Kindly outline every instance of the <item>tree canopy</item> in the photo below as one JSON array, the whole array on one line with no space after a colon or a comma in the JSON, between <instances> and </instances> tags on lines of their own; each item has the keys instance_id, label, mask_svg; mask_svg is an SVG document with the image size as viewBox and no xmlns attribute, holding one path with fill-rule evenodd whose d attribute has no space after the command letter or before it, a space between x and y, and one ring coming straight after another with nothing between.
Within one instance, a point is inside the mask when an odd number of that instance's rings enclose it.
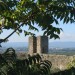
<instances>
[{"instance_id":1,"label":"tree canopy","mask_svg":"<svg viewBox=\"0 0 75 75\"><path fill-rule=\"evenodd\" d=\"M23 27L28 26L29 28L29 30L34 30L38 31L38 30L35 26L34 24L36 23L44 32L44 35L50 36L50 38L59 38L60 31L63 29L55 27L54 28L53 23L56 23L56 25L59 25L59 21L63 21L63 23L67 23L66 24L70 22L70 23L74 23L75 21L75 1L73 0L1 0L0 3L0 33L2 33L3 29L12 29L15 31L12 33L17 32L21 33L24 32L26 36L27 35L34 35L34 33L29 32L25 30L22 30L21 26L25 26Z\"/></svg>"}]
</instances>

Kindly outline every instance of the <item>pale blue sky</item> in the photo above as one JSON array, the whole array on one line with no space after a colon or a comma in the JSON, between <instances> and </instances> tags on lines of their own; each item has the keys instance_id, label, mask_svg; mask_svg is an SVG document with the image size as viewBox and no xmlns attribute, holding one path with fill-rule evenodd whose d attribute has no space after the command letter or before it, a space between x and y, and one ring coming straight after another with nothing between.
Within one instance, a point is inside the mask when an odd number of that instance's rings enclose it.
<instances>
[{"instance_id":1,"label":"pale blue sky","mask_svg":"<svg viewBox=\"0 0 75 75\"><path fill-rule=\"evenodd\" d=\"M57 27L59 27L63 29L63 32L61 32L60 37L60 39L54 40L55 39L50 39L50 42L61 41L70 41L75 42L75 23L73 24L68 23L70 24L63 24L61 21L59 25L57 25L54 23L53 25ZM21 36L19 36L15 33L8 39L10 43L11 42L28 42L28 37L30 36L24 36L23 32L22 34L19 35ZM4 38L10 34L13 30L4 30L2 34L0 34L0 38ZM33 32L37 35L36 36L44 34L42 33L44 32L40 30L42 29L38 27L39 28L39 32L33 31L31 32ZM24 27L22 28L27 30L27 27ZM35 23L35 25L36 25L36 24Z\"/></svg>"}]
</instances>

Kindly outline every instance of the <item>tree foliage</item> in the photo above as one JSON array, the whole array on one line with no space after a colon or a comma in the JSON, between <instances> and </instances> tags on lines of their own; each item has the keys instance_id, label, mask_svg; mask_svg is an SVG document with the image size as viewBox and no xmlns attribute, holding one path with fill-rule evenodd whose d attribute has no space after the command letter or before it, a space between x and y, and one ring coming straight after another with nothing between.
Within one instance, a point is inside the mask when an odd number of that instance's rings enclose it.
<instances>
[{"instance_id":1,"label":"tree foliage","mask_svg":"<svg viewBox=\"0 0 75 75\"><path fill-rule=\"evenodd\" d=\"M46 60L43 60L43 62L39 54L34 55L32 56L28 55L28 58L24 59L18 59L16 55L15 50L11 48L9 48L6 50L7 51L2 54L0 54L0 75L50 75L50 69L52 65L50 61Z\"/></svg>"},{"instance_id":2,"label":"tree foliage","mask_svg":"<svg viewBox=\"0 0 75 75\"><path fill-rule=\"evenodd\" d=\"M34 34L25 30L22 30L23 29L19 27L24 26L28 26L29 28L29 30L35 30L39 31L38 30L35 26L34 24L36 24L34 23L38 24L39 28L40 26L41 28L44 32L44 35L50 36L50 38L59 38L60 31L63 29L55 27L54 28L53 23L56 23L57 25L59 24L58 20L63 21L63 23L74 23L75 21L75 1L73 0L1 0L0 3L0 33L1 33L3 29L14 29L15 31L18 30L17 32L22 33L22 31L24 31L25 35L29 35L29 34L33 35Z\"/></svg>"}]
</instances>

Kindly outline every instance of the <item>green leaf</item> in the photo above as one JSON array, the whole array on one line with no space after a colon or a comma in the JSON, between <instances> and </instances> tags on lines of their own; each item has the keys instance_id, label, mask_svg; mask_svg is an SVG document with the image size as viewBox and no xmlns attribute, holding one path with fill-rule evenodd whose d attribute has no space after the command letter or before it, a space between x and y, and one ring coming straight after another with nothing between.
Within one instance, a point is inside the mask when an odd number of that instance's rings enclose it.
<instances>
[{"instance_id":1,"label":"green leaf","mask_svg":"<svg viewBox=\"0 0 75 75\"><path fill-rule=\"evenodd\" d=\"M59 24L57 20L55 19L53 20L56 22L54 23Z\"/></svg>"},{"instance_id":2,"label":"green leaf","mask_svg":"<svg viewBox=\"0 0 75 75\"><path fill-rule=\"evenodd\" d=\"M59 35L60 33L60 29L58 28L57 27L56 31Z\"/></svg>"}]
</instances>

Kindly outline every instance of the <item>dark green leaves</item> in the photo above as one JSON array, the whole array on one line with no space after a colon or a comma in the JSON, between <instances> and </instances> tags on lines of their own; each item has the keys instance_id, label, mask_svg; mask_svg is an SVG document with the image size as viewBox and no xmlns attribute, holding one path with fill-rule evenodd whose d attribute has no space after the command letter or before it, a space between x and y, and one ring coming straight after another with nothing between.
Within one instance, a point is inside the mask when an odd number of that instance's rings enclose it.
<instances>
[{"instance_id":1,"label":"dark green leaves","mask_svg":"<svg viewBox=\"0 0 75 75\"><path fill-rule=\"evenodd\" d=\"M8 8L7 4L3 1L0 1L0 11L7 10Z\"/></svg>"},{"instance_id":2,"label":"dark green leaves","mask_svg":"<svg viewBox=\"0 0 75 75\"><path fill-rule=\"evenodd\" d=\"M25 25L29 27L27 30L24 30L25 35L34 35L30 32L32 31L28 32L29 29L30 30L32 30L36 31L34 30L38 31L38 30L35 26L35 24L38 24L39 27L43 29L41 30L44 30L44 34L48 36L50 36L50 38L59 38L59 35L61 30L58 26L58 29L57 27L53 27L52 23L53 25L53 23L58 24L59 24L59 21L63 21L63 23L67 23L66 24L70 22L70 23L74 23L75 21L75 1L73 0L53 0L55 1L51 0L35 0L37 1L33 0L21 0L23 1L15 0L2 0L0 3L0 10L1 8L0 14L0 18L4 18L5 19L4 26L3 28L6 29L10 29L10 28L15 30L15 29L19 30L17 28L18 26L22 27L20 26L25 26ZM22 28L21 30L23 31Z\"/></svg>"},{"instance_id":3,"label":"dark green leaves","mask_svg":"<svg viewBox=\"0 0 75 75\"><path fill-rule=\"evenodd\" d=\"M1 54L0 55L0 74L3 75L42 75L40 74L45 75L50 75L50 69L52 65L50 61L46 60L41 61L43 60L42 59L40 55L39 54L33 55L32 56L28 55L27 58L21 59L22 58L17 58L16 55L15 50L12 48L8 48L5 53Z\"/></svg>"},{"instance_id":4,"label":"dark green leaves","mask_svg":"<svg viewBox=\"0 0 75 75\"><path fill-rule=\"evenodd\" d=\"M34 36L35 34L31 32L25 31L24 29L24 32L25 36L29 35Z\"/></svg>"},{"instance_id":5,"label":"dark green leaves","mask_svg":"<svg viewBox=\"0 0 75 75\"><path fill-rule=\"evenodd\" d=\"M49 36L51 40L52 38L56 39L60 37L59 36L58 33L59 35L62 29L60 28L52 27L54 26L50 25L46 28L48 29L45 28L44 35Z\"/></svg>"}]
</instances>

